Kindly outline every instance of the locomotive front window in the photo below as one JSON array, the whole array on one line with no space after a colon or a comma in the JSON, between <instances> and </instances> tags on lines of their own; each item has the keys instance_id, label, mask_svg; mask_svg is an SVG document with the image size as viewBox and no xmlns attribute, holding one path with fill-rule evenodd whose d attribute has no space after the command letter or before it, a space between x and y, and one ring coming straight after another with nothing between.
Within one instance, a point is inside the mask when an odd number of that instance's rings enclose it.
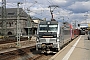
<instances>
[{"instance_id":1,"label":"locomotive front window","mask_svg":"<svg viewBox=\"0 0 90 60\"><path fill-rule=\"evenodd\" d=\"M48 32L57 32L57 30L58 26L56 25L49 25Z\"/></svg>"},{"instance_id":2,"label":"locomotive front window","mask_svg":"<svg viewBox=\"0 0 90 60\"><path fill-rule=\"evenodd\" d=\"M47 32L47 25L40 25L39 30L40 28L39 32Z\"/></svg>"}]
</instances>

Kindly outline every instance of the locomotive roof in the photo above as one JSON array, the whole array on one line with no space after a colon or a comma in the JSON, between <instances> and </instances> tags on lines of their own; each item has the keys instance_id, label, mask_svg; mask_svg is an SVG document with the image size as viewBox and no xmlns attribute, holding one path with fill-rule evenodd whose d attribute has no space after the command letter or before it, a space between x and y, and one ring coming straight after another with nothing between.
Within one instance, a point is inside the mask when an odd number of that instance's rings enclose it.
<instances>
[{"instance_id":1,"label":"locomotive roof","mask_svg":"<svg viewBox=\"0 0 90 60\"><path fill-rule=\"evenodd\" d=\"M58 22L56 21L41 21L40 24L58 24Z\"/></svg>"}]
</instances>

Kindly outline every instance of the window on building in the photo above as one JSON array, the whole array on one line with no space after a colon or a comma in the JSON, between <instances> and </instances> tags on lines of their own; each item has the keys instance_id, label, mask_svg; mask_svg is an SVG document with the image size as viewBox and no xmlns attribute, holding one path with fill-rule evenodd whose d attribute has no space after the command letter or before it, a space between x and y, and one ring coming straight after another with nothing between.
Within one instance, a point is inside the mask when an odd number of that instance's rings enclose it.
<instances>
[{"instance_id":1,"label":"window on building","mask_svg":"<svg viewBox=\"0 0 90 60\"><path fill-rule=\"evenodd\" d=\"M14 15L16 13L8 13L8 15Z\"/></svg>"}]
</instances>

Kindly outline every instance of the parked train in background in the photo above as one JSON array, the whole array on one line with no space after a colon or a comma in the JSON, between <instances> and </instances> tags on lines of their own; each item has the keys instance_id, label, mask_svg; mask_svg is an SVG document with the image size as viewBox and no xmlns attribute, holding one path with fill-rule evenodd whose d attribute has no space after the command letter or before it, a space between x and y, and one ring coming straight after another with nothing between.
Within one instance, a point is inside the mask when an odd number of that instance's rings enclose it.
<instances>
[{"instance_id":1,"label":"parked train in background","mask_svg":"<svg viewBox=\"0 0 90 60\"><path fill-rule=\"evenodd\" d=\"M79 30L78 29L74 29L72 25L67 22L63 23L56 21L42 21L44 22L40 22L38 26L37 33L37 38L36 49L37 51L41 51L43 53L56 53L57 52L66 44L79 35Z\"/></svg>"}]
</instances>

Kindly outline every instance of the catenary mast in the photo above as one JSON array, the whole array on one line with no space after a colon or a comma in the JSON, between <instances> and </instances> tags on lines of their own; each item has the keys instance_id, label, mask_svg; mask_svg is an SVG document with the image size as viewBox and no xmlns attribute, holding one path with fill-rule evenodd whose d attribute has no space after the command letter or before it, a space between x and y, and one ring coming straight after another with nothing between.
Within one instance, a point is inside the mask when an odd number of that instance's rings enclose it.
<instances>
[{"instance_id":1,"label":"catenary mast","mask_svg":"<svg viewBox=\"0 0 90 60\"><path fill-rule=\"evenodd\" d=\"M4 35L4 39L6 36L6 27L7 29L6 20L6 0L2 0L2 33L1 33L3 37Z\"/></svg>"}]
</instances>

